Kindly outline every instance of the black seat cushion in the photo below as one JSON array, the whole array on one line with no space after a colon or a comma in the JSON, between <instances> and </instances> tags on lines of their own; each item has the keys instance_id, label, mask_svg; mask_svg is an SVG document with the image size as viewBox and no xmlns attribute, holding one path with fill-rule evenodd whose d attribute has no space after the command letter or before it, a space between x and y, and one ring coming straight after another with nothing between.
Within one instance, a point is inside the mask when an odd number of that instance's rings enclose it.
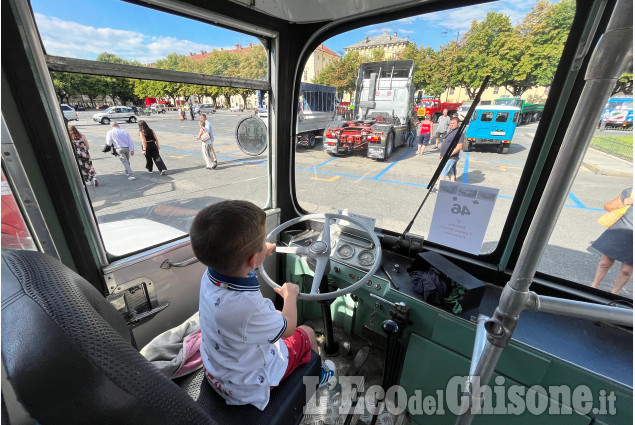
<instances>
[{"instance_id":1,"label":"black seat cushion","mask_svg":"<svg viewBox=\"0 0 635 425\"><path fill-rule=\"evenodd\" d=\"M320 376L321 360L318 354L312 351L311 359L309 363L300 366L272 390L269 403L262 412L252 405L238 406L227 405L225 401L211 386L204 377L203 369L195 373L178 378L174 381L182 388L207 412L215 418L220 424L270 424L291 425L299 423L303 414L303 408L308 393L309 397L315 392L315 388L305 388L303 381L303 376Z\"/></svg>"}]
</instances>

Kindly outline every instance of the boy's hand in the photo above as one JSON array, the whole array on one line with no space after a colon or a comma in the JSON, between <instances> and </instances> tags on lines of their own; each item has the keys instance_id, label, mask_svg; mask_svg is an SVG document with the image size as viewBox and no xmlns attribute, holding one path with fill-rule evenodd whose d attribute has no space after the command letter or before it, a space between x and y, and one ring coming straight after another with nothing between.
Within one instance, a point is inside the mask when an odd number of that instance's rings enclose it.
<instances>
[{"instance_id":1,"label":"boy's hand","mask_svg":"<svg viewBox=\"0 0 635 425\"><path fill-rule=\"evenodd\" d=\"M272 256L275 251L276 245L275 243L266 243L267 249L267 256Z\"/></svg>"},{"instance_id":2,"label":"boy's hand","mask_svg":"<svg viewBox=\"0 0 635 425\"><path fill-rule=\"evenodd\" d=\"M299 286L293 283L287 282L280 288L274 288L274 291L277 293L286 301L288 297L297 298L297 297L299 293Z\"/></svg>"}]
</instances>

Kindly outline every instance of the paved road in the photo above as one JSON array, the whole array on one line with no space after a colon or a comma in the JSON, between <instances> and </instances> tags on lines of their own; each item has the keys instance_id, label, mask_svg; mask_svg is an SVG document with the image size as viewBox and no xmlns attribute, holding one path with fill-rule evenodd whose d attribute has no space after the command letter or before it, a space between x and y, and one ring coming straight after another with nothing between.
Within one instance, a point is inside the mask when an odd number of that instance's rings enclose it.
<instances>
[{"instance_id":1,"label":"paved road","mask_svg":"<svg viewBox=\"0 0 635 425\"><path fill-rule=\"evenodd\" d=\"M225 198L248 199L263 205L267 198L267 152L258 157L247 156L239 150L234 140L234 129L240 119L251 115L250 111L239 113L220 111L210 117L216 137L215 146L220 161L217 170L205 170L199 142L193 139L198 130L197 121L180 122L175 112L159 116L144 117L160 138L162 156L169 169L169 175L148 174L144 169L145 162L139 152L131 161L138 180L128 182L118 159L100 152L108 127L90 121L91 112L80 112L79 129L89 137L94 164L99 175L100 186L88 188L98 220L104 222L142 217L149 217L187 232L193 211L211 202ZM403 147L396 150L392 158L384 162L373 161L361 156L333 157L323 152L319 141L313 149L297 148L295 174L298 201L309 212L330 212L343 208L377 218L377 226L400 232L404 230L427 193L426 187L439 161L437 149L429 148L424 156L414 156L414 148ZM628 177L596 174L585 167L581 167L544 255L539 270L586 284L592 280L600 256L587 251L589 246L605 229L595 222L601 214L604 203L632 184ZM459 181L500 189L481 252L491 252L496 246L518 184L537 125L533 124L517 128L509 154L499 155L493 148L464 153L459 165ZM427 235L436 199L434 194L427 200L412 229L413 234ZM138 145L137 124L122 124ZM610 289L616 274L615 269L608 274L603 286ZM158 212L155 205L167 205L185 208ZM632 297L632 282L625 291Z\"/></svg>"}]
</instances>

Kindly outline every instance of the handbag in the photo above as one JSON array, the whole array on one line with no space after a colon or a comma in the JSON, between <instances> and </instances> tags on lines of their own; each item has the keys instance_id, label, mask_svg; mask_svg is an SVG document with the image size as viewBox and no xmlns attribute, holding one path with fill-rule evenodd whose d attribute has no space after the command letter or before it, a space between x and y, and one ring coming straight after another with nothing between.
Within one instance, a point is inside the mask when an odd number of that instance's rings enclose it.
<instances>
[{"instance_id":1,"label":"handbag","mask_svg":"<svg viewBox=\"0 0 635 425\"><path fill-rule=\"evenodd\" d=\"M614 225L626 212L630 206L630 205L606 213L602 215L602 216L598 218L598 223L606 227L610 227ZM633 195L631 193L631 198Z\"/></svg>"},{"instance_id":2,"label":"handbag","mask_svg":"<svg viewBox=\"0 0 635 425\"><path fill-rule=\"evenodd\" d=\"M206 131L204 131L202 136L200 140L206 144L210 144L211 142L210 134Z\"/></svg>"}]
</instances>

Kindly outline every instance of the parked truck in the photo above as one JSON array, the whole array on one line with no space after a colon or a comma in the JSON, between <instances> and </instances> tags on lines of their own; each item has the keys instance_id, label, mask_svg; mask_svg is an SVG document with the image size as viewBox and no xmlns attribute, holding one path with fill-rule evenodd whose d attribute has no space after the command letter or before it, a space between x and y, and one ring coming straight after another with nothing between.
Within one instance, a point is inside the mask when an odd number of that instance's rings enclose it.
<instances>
[{"instance_id":1,"label":"parked truck","mask_svg":"<svg viewBox=\"0 0 635 425\"><path fill-rule=\"evenodd\" d=\"M364 151L367 157L382 160L388 159L396 148L406 144L408 135L412 125L411 113L413 109L414 88L412 83L414 67L414 61L410 60L388 61L364 63L359 66L357 78L352 120L338 120L329 124L325 131L323 147L325 152L335 155Z\"/></svg>"},{"instance_id":2,"label":"parked truck","mask_svg":"<svg viewBox=\"0 0 635 425\"><path fill-rule=\"evenodd\" d=\"M313 148L316 142L316 137L322 137L325 129L329 123L333 121L336 115L337 99L335 87L328 86L303 82L301 83L298 107L298 111L296 127L296 142L298 146Z\"/></svg>"},{"instance_id":3,"label":"parked truck","mask_svg":"<svg viewBox=\"0 0 635 425\"><path fill-rule=\"evenodd\" d=\"M450 117L455 113L462 104L461 102L443 102L439 99L433 98L422 98L415 106L415 110L417 117L423 118L427 115L431 117L431 119L434 123L438 123L438 118L443 114L443 110L447 109Z\"/></svg>"},{"instance_id":4,"label":"parked truck","mask_svg":"<svg viewBox=\"0 0 635 425\"><path fill-rule=\"evenodd\" d=\"M520 110L518 125L521 125L539 121L545 106L544 104L537 104L529 103L519 97L507 97L505 98L501 98L494 100L494 105L502 105L518 107Z\"/></svg>"}]
</instances>

